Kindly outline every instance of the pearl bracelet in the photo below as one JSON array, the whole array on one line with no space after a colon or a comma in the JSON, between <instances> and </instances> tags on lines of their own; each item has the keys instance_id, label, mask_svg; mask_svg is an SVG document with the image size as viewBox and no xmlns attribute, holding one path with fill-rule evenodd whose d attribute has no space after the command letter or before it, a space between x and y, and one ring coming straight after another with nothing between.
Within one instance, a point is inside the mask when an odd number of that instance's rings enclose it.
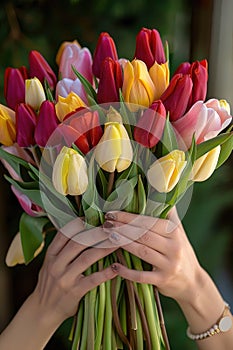
<instances>
[{"instance_id":1,"label":"pearl bracelet","mask_svg":"<svg viewBox=\"0 0 233 350\"><path fill-rule=\"evenodd\" d=\"M231 329L232 325L232 318L229 314L228 316L227 313L230 309L229 305L226 303L225 302L225 307L222 315L221 316L217 321L211 328L204 332L199 334L192 334L190 330L190 327L187 328L187 336L192 340L201 340L215 335L220 333L229 331Z\"/></svg>"}]
</instances>

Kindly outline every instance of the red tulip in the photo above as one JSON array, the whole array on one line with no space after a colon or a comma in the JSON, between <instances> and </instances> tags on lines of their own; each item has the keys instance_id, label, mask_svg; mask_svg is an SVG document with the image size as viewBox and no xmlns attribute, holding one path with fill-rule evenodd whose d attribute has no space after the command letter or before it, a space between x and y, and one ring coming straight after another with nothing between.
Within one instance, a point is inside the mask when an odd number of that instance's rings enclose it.
<instances>
[{"instance_id":1,"label":"red tulip","mask_svg":"<svg viewBox=\"0 0 233 350\"><path fill-rule=\"evenodd\" d=\"M159 64L165 63L166 61L163 45L161 39L159 32L155 29L150 30L146 28L142 28L138 34L136 38L136 43L135 58L144 61L149 69L153 65L155 61Z\"/></svg>"},{"instance_id":2,"label":"red tulip","mask_svg":"<svg viewBox=\"0 0 233 350\"><path fill-rule=\"evenodd\" d=\"M46 79L51 89L55 88L57 82L57 78L55 74L50 66L43 56L38 52L38 51L34 50L29 53L29 64L30 70L29 68L31 78L37 77L41 82L43 85L45 80Z\"/></svg>"},{"instance_id":3,"label":"red tulip","mask_svg":"<svg viewBox=\"0 0 233 350\"><path fill-rule=\"evenodd\" d=\"M161 100L157 100L151 105L149 109L145 110L134 129L134 140L146 147L151 148L155 146L158 143L162 136L164 129L166 118L166 110Z\"/></svg>"},{"instance_id":4,"label":"red tulip","mask_svg":"<svg viewBox=\"0 0 233 350\"><path fill-rule=\"evenodd\" d=\"M35 137L35 141L39 146L44 147L45 147L49 138L54 131L57 127L59 123L59 122L56 115L54 103L50 101L46 100L41 104L41 105L37 119L37 123L36 125L34 137Z\"/></svg>"},{"instance_id":5,"label":"red tulip","mask_svg":"<svg viewBox=\"0 0 233 350\"><path fill-rule=\"evenodd\" d=\"M180 118L186 112L191 94L192 94L192 90L193 84L191 77L187 74L183 75L184 74L175 74L171 80L170 83L164 93L162 94L161 99L166 109L170 114L170 121L174 121Z\"/></svg>"},{"instance_id":6,"label":"red tulip","mask_svg":"<svg viewBox=\"0 0 233 350\"><path fill-rule=\"evenodd\" d=\"M15 110L17 104L20 103L25 102L25 81L28 77L28 73L26 67L16 68L7 67L5 71L4 80L4 94L7 104L11 109Z\"/></svg>"},{"instance_id":7,"label":"red tulip","mask_svg":"<svg viewBox=\"0 0 233 350\"><path fill-rule=\"evenodd\" d=\"M83 112L79 111L74 113L64 120L62 124L59 125L57 131L62 135L65 140L66 145L69 147L74 143L75 143L82 153L87 154L93 147L97 145L103 133L102 129L100 125L99 116L97 111L89 111L83 108Z\"/></svg>"},{"instance_id":8,"label":"red tulip","mask_svg":"<svg viewBox=\"0 0 233 350\"><path fill-rule=\"evenodd\" d=\"M122 71L122 69L119 62L112 59L113 58L107 57L102 63L101 67L100 76L100 80L99 82L97 95L98 103L115 102L119 101L119 90L122 86L123 82Z\"/></svg>"},{"instance_id":9,"label":"red tulip","mask_svg":"<svg viewBox=\"0 0 233 350\"><path fill-rule=\"evenodd\" d=\"M98 78L100 78L100 73L102 61L107 57L111 57L114 60L118 60L118 57L116 47L113 39L108 33L104 32L100 34L95 51L94 50L93 61L93 67L92 65L93 74Z\"/></svg>"},{"instance_id":10,"label":"red tulip","mask_svg":"<svg viewBox=\"0 0 233 350\"><path fill-rule=\"evenodd\" d=\"M207 60L204 60L200 61L196 61L192 63L186 62L182 63L177 69L174 74L178 74L180 73L185 74L189 74L192 80L193 84L192 94L191 94L188 105L188 109L196 102L199 100L205 101L207 92L208 71L208 67Z\"/></svg>"},{"instance_id":11,"label":"red tulip","mask_svg":"<svg viewBox=\"0 0 233 350\"><path fill-rule=\"evenodd\" d=\"M22 103L21 103L17 105L16 110L16 140L19 146L22 147L28 147L35 144L34 136L34 132L36 124L36 115L34 111L29 105Z\"/></svg>"}]
</instances>

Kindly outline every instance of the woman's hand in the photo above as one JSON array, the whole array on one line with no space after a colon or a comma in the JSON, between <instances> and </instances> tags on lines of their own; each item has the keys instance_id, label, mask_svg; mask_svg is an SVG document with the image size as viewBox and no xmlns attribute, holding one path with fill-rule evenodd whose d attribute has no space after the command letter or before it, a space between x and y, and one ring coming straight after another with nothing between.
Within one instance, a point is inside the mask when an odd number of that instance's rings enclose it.
<instances>
[{"instance_id":1,"label":"woman's hand","mask_svg":"<svg viewBox=\"0 0 233 350\"><path fill-rule=\"evenodd\" d=\"M61 323L67 318L74 315L77 310L80 299L89 291L100 284L116 276L118 274L110 267L98 272L85 276L83 273L93 264L114 251L116 247L110 248L108 237L101 227L98 227L76 234L84 229L82 222L79 218L62 232L57 233L47 251L45 259L39 275L38 283L34 291L27 299L6 329L0 336L0 348L10 350L30 350L32 349L39 350L43 349L52 335Z\"/></svg>"},{"instance_id":2,"label":"woman's hand","mask_svg":"<svg viewBox=\"0 0 233 350\"><path fill-rule=\"evenodd\" d=\"M195 288L196 280L202 276L203 271L198 261L191 245L188 240L181 223L174 208L169 216L169 220L159 219L151 217L123 212L112 212L106 215L107 220L104 225L104 229L110 233L109 237L111 241L117 245L122 246L126 250L142 259L153 266L153 271L141 271L131 270L120 264L116 266L119 274L123 277L137 282L154 284L162 294L177 299L187 300L191 297L190 293L195 293ZM134 237L138 237L136 241Z\"/></svg>"}]
</instances>

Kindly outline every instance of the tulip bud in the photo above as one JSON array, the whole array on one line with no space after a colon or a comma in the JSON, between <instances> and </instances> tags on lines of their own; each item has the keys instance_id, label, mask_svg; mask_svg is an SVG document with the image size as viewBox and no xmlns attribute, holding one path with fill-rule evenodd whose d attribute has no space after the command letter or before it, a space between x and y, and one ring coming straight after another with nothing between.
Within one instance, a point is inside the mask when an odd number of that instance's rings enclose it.
<instances>
[{"instance_id":1,"label":"tulip bud","mask_svg":"<svg viewBox=\"0 0 233 350\"><path fill-rule=\"evenodd\" d=\"M46 100L41 104L41 105L37 119L37 123L36 125L34 137L35 137L35 142L41 147L45 147L47 142L49 138L57 127L59 123L59 122L56 115L54 103L50 101Z\"/></svg>"},{"instance_id":2,"label":"tulip bud","mask_svg":"<svg viewBox=\"0 0 233 350\"><path fill-rule=\"evenodd\" d=\"M178 150L173 150L168 154L158 159L152 164L147 173L148 180L151 185L159 192L163 193L164 192L166 193L171 191L175 187L178 182L183 171L186 165L187 161L185 161L185 152Z\"/></svg>"},{"instance_id":3,"label":"tulip bud","mask_svg":"<svg viewBox=\"0 0 233 350\"><path fill-rule=\"evenodd\" d=\"M131 62L127 62L124 67L124 75L122 91L123 96L125 102L135 105L130 105L128 106L131 111L136 111L140 108L145 107L149 107L154 100L155 92L155 88L153 83L148 72L146 65L143 61L137 60L136 59Z\"/></svg>"},{"instance_id":4,"label":"tulip bud","mask_svg":"<svg viewBox=\"0 0 233 350\"><path fill-rule=\"evenodd\" d=\"M37 77L43 85L45 80L47 80L48 84L52 90L55 88L57 82L57 78L55 74L50 66L43 56L38 52L38 51L34 50L29 53L29 64L30 70L29 68L31 78Z\"/></svg>"},{"instance_id":5,"label":"tulip bud","mask_svg":"<svg viewBox=\"0 0 233 350\"><path fill-rule=\"evenodd\" d=\"M77 146L82 153L86 154L95 146L96 146L100 139L103 134L99 119L98 111L88 111L84 110L82 114L80 111L74 113L61 124L59 126L58 130L65 140L67 146L71 147L73 143Z\"/></svg>"},{"instance_id":6,"label":"tulip bud","mask_svg":"<svg viewBox=\"0 0 233 350\"><path fill-rule=\"evenodd\" d=\"M118 57L116 47L114 41L111 36L108 33L104 32L99 36L96 48L94 52L93 59L93 67L92 65L93 74L98 78L100 78L100 72L102 63L106 57L110 57L114 60L118 60Z\"/></svg>"},{"instance_id":7,"label":"tulip bud","mask_svg":"<svg viewBox=\"0 0 233 350\"><path fill-rule=\"evenodd\" d=\"M174 74L189 74L192 80L193 84L192 93L191 93L188 105L188 110L197 100L205 101L206 97L207 90L208 72L208 65L206 60L201 60L203 61L196 61L192 63L186 62L182 63L177 69Z\"/></svg>"},{"instance_id":8,"label":"tulip bud","mask_svg":"<svg viewBox=\"0 0 233 350\"><path fill-rule=\"evenodd\" d=\"M0 143L6 146L12 146L16 139L15 114L15 112L8 108L2 105L0 105Z\"/></svg>"},{"instance_id":9,"label":"tulip bud","mask_svg":"<svg viewBox=\"0 0 233 350\"><path fill-rule=\"evenodd\" d=\"M192 91L193 84L190 75L175 74L171 80L170 83L165 91L162 95L160 99L161 99L166 109L170 116L170 121L175 121L181 117L186 111L189 101L190 96Z\"/></svg>"},{"instance_id":10,"label":"tulip bud","mask_svg":"<svg viewBox=\"0 0 233 350\"><path fill-rule=\"evenodd\" d=\"M84 103L88 103L87 96L83 85L79 79L78 78L74 80L66 78L64 78L57 83L56 88L56 100L58 100L58 96L67 97L70 92L72 92L79 96L84 102Z\"/></svg>"},{"instance_id":11,"label":"tulip bud","mask_svg":"<svg viewBox=\"0 0 233 350\"><path fill-rule=\"evenodd\" d=\"M132 147L130 141L129 137L125 128L122 123L114 122L107 122L105 126L104 134L97 145L95 149L95 158L101 168L108 172L113 172L116 170L120 172L128 168L132 161L133 155Z\"/></svg>"},{"instance_id":12,"label":"tulip bud","mask_svg":"<svg viewBox=\"0 0 233 350\"><path fill-rule=\"evenodd\" d=\"M61 59L61 58L65 48L69 45L75 45L79 48L81 49L81 47L77 40L73 40L75 41L70 42L72 41L64 41L60 46L57 53L56 58L56 62L59 67Z\"/></svg>"},{"instance_id":13,"label":"tulip bud","mask_svg":"<svg viewBox=\"0 0 233 350\"><path fill-rule=\"evenodd\" d=\"M155 100L158 100L169 85L170 71L169 72L168 62L162 63L164 64L158 64L156 61L152 66L149 71L149 74L154 84L155 90Z\"/></svg>"},{"instance_id":14,"label":"tulip bud","mask_svg":"<svg viewBox=\"0 0 233 350\"><path fill-rule=\"evenodd\" d=\"M166 60L163 46L159 32L155 29L150 30L146 28L142 28L138 34L136 38L136 49L134 57L145 62L148 68L149 69L155 62L155 61L159 64L165 63Z\"/></svg>"},{"instance_id":15,"label":"tulip bud","mask_svg":"<svg viewBox=\"0 0 233 350\"><path fill-rule=\"evenodd\" d=\"M34 217L43 215L44 214L42 210L42 208L37 205L34 204L27 196L22 193L17 189L13 186L11 186L11 189L12 191L15 195L19 202L19 203L24 211L29 215Z\"/></svg>"},{"instance_id":16,"label":"tulip bud","mask_svg":"<svg viewBox=\"0 0 233 350\"><path fill-rule=\"evenodd\" d=\"M184 116L172 123L172 125L176 131L178 135L178 140L180 148L185 149L184 145L188 149L191 145L193 136L195 133L195 140L197 144L210 139L216 136L229 125L232 120L232 116L228 113L227 109L221 107L220 102L216 99L211 99L204 103L201 101L197 101Z\"/></svg>"},{"instance_id":17,"label":"tulip bud","mask_svg":"<svg viewBox=\"0 0 233 350\"><path fill-rule=\"evenodd\" d=\"M10 267L12 267L18 264L25 264L25 261L22 246L21 240L20 233L18 232L11 243L11 244L8 250L6 258L6 265ZM35 257L43 250L44 246L44 240L36 251L35 250L34 257Z\"/></svg>"},{"instance_id":18,"label":"tulip bud","mask_svg":"<svg viewBox=\"0 0 233 350\"><path fill-rule=\"evenodd\" d=\"M19 146L22 147L30 147L30 146L35 144L34 136L34 132L36 125L36 115L34 111L29 105L22 103L17 105L16 112L16 140Z\"/></svg>"},{"instance_id":19,"label":"tulip bud","mask_svg":"<svg viewBox=\"0 0 233 350\"><path fill-rule=\"evenodd\" d=\"M71 91L68 95L67 97L58 96L58 101L55 106L56 114L59 120L62 121L69 113L73 112L77 109L81 107L85 107L85 103L82 100L78 95Z\"/></svg>"},{"instance_id":20,"label":"tulip bud","mask_svg":"<svg viewBox=\"0 0 233 350\"><path fill-rule=\"evenodd\" d=\"M89 49L85 48L81 48L75 44L70 44L65 47L61 57L59 68L59 75L60 75L62 79L67 78L74 80L78 78L77 77L72 68L73 65L80 74L81 74L91 83L93 82L92 65L92 57L90 52Z\"/></svg>"},{"instance_id":21,"label":"tulip bud","mask_svg":"<svg viewBox=\"0 0 233 350\"><path fill-rule=\"evenodd\" d=\"M138 122L134 129L134 137L135 141L141 144L146 147L151 148L155 146L158 143L162 136L166 120L166 111L164 106L161 101L155 101L150 107L149 109L145 110L142 116L140 117Z\"/></svg>"},{"instance_id":22,"label":"tulip bud","mask_svg":"<svg viewBox=\"0 0 233 350\"><path fill-rule=\"evenodd\" d=\"M28 77L28 75L26 67L16 68L12 68L8 67L5 71L4 80L4 94L7 104L11 109L15 110L17 104L20 103L25 102L25 81Z\"/></svg>"},{"instance_id":23,"label":"tulip bud","mask_svg":"<svg viewBox=\"0 0 233 350\"><path fill-rule=\"evenodd\" d=\"M25 89L26 87L25 94L25 103L29 105L36 111L40 108L41 103L46 100L46 98L44 90L42 85L39 79L35 77L36 78L28 79L25 82Z\"/></svg>"},{"instance_id":24,"label":"tulip bud","mask_svg":"<svg viewBox=\"0 0 233 350\"><path fill-rule=\"evenodd\" d=\"M217 165L219 156L220 154L221 146L219 145L199 158L195 160L192 171L190 179L195 182L201 182L207 180L213 173Z\"/></svg>"},{"instance_id":25,"label":"tulip bud","mask_svg":"<svg viewBox=\"0 0 233 350\"><path fill-rule=\"evenodd\" d=\"M85 160L76 150L64 146L56 159L53 169L52 177L52 181L54 186L57 191L63 195L79 195L83 194L86 190L88 185L88 181L87 168Z\"/></svg>"},{"instance_id":26,"label":"tulip bud","mask_svg":"<svg viewBox=\"0 0 233 350\"><path fill-rule=\"evenodd\" d=\"M99 84L98 87L97 97L98 103L116 102L119 101L119 90L122 86L123 79L122 78L122 70L119 62L112 59L112 58L108 57L102 62L101 68Z\"/></svg>"}]
</instances>

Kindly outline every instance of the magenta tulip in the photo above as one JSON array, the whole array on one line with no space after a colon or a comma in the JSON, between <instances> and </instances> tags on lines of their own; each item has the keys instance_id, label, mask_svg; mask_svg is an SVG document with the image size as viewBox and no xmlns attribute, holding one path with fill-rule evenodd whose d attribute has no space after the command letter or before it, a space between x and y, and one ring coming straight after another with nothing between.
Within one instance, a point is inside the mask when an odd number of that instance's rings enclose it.
<instances>
[{"instance_id":1,"label":"magenta tulip","mask_svg":"<svg viewBox=\"0 0 233 350\"><path fill-rule=\"evenodd\" d=\"M29 215L35 217L37 217L43 215L44 213L41 207L40 207L32 202L27 196L22 193L12 185L11 188L12 191L15 195L19 202L19 203L24 211Z\"/></svg>"},{"instance_id":2,"label":"magenta tulip","mask_svg":"<svg viewBox=\"0 0 233 350\"><path fill-rule=\"evenodd\" d=\"M145 110L134 129L134 140L146 147L151 148L155 146L160 140L162 136L164 129L166 118L166 111L164 106L162 102L158 100L151 105L149 109Z\"/></svg>"},{"instance_id":3,"label":"magenta tulip","mask_svg":"<svg viewBox=\"0 0 233 350\"><path fill-rule=\"evenodd\" d=\"M104 60L106 57L110 57L114 60L118 60L118 57L116 47L113 39L108 33L104 32L102 32L99 37L98 40L96 48L94 52L93 59L93 67L92 65L93 74L98 78L100 78L101 65Z\"/></svg>"},{"instance_id":4,"label":"magenta tulip","mask_svg":"<svg viewBox=\"0 0 233 350\"><path fill-rule=\"evenodd\" d=\"M25 102L25 81L28 77L28 73L26 67L16 68L7 67L5 71L4 80L4 94L7 104L11 109L15 110L17 104L20 103Z\"/></svg>"},{"instance_id":5,"label":"magenta tulip","mask_svg":"<svg viewBox=\"0 0 233 350\"><path fill-rule=\"evenodd\" d=\"M182 75L184 74L175 74L171 80L170 83L164 93L162 94L161 99L166 109L170 116L170 121L175 121L178 119L186 112L192 91L193 83L191 78L188 74Z\"/></svg>"},{"instance_id":6,"label":"magenta tulip","mask_svg":"<svg viewBox=\"0 0 233 350\"><path fill-rule=\"evenodd\" d=\"M59 121L56 115L54 103L50 101L46 100L41 105L37 119L37 122L34 136L36 144L37 144L42 147L45 147L47 143L49 138L54 131L57 127L59 123Z\"/></svg>"},{"instance_id":7,"label":"magenta tulip","mask_svg":"<svg viewBox=\"0 0 233 350\"><path fill-rule=\"evenodd\" d=\"M146 28L142 28L138 34L137 33L136 42L135 58L144 61L150 70L151 66L155 63L155 60L158 64L162 64L166 62L166 60L163 46L161 38L159 33L156 29L152 29L152 30Z\"/></svg>"},{"instance_id":8,"label":"magenta tulip","mask_svg":"<svg viewBox=\"0 0 233 350\"><path fill-rule=\"evenodd\" d=\"M36 124L36 115L34 111L29 105L22 103L21 103L17 105L16 110L16 140L19 146L22 147L30 147L30 146L35 144L34 135L35 128Z\"/></svg>"},{"instance_id":9,"label":"magenta tulip","mask_svg":"<svg viewBox=\"0 0 233 350\"><path fill-rule=\"evenodd\" d=\"M107 57L102 63L101 67L99 84L98 87L97 97L98 103L116 102L119 101L119 89L122 88L123 80L122 73L122 69L120 63L116 61L109 57Z\"/></svg>"},{"instance_id":10,"label":"magenta tulip","mask_svg":"<svg viewBox=\"0 0 233 350\"><path fill-rule=\"evenodd\" d=\"M55 88L57 82L57 78L55 74L50 66L43 56L37 51L36 50L32 50L29 54L29 67L30 77L32 78L36 77L40 80L43 85L46 79L48 83L48 84L52 90Z\"/></svg>"}]
</instances>

